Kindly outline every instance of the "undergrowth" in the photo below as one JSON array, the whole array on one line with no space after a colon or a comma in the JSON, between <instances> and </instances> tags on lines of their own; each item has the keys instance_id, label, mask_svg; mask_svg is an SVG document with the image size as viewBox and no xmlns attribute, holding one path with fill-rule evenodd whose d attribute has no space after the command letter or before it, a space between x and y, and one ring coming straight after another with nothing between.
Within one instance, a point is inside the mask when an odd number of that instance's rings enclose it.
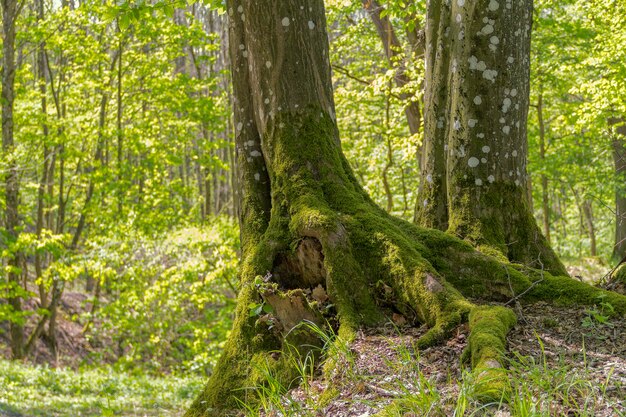
<instances>
[{"instance_id":1,"label":"undergrowth","mask_svg":"<svg viewBox=\"0 0 626 417\"><path fill-rule=\"evenodd\" d=\"M188 406L201 389L204 378L196 376L187 378L170 376L161 377L137 376L116 372L112 369L105 369L82 371L73 371L69 369L54 369L47 367L26 365L16 362L0 360L0 415L14 417L40 417L113 416L176 416Z\"/></svg>"},{"instance_id":2,"label":"undergrowth","mask_svg":"<svg viewBox=\"0 0 626 417\"><path fill-rule=\"evenodd\" d=\"M485 404L475 395L476 377L469 369L462 370L460 377L449 374L446 381L437 380L422 370L419 364L419 355L411 344L401 343L391 347L395 354L393 359L383 359L389 372L384 375L370 375L358 369L356 354L347 342L332 333L307 324L324 341L321 351L296 360L298 376L291 385L300 385L296 390L281 384L269 366L257 370L266 377L265 383L247 389L255 392L258 402L242 404L247 417L281 416L286 417L313 417L327 414L329 404L340 401L347 410L365 403L376 417L453 416L491 416L495 415L524 417L555 416L626 416L624 405L606 395L611 383L611 373L605 381L597 381L583 370L574 369L564 361L549 362L543 348L543 342L537 337L541 349L540 356L523 356L512 352L507 362L507 374L511 395L508 401L502 400Z\"/></svg>"}]
</instances>

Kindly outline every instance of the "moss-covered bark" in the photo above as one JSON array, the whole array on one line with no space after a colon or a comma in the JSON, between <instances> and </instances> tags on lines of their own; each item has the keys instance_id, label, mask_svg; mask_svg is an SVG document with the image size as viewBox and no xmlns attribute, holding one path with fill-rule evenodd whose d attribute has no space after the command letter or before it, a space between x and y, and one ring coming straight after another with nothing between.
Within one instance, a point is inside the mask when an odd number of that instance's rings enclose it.
<instances>
[{"instance_id":1,"label":"moss-covered bark","mask_svg":"<svg viewBox=\"0 0 626 417\"><path fill-rule=\"evenodd\" d=\"M343 340L350 340L358 328L383 323L393 312L403 314L409 321L428 325L431 329L417 342L420 349L444 340L453 327L470 319L471 335L468 357L476 368L487 397L495 397L503 388L502 380L480 377L496 373L501 367L506 335L515 321L513 313L504 307L477 306L481 303L508 301L522 295L535 299L547 297L592 304L601 292L567 278L556 278L543 271L511 264L501 251L477 251L470 243L441 231L422 228L393 217L374 204L356 180L342 152L334 116L323 5L322 0L283 0L271 3L228 0L235 106L236 143L242 208L241 213L243 251L240 275L241 285L234 324L223 353L207 385L186 415L190 417L228 415L231 410L254 400L254 387L264 383L268 368L287 386L295 381L292 356L304 353L318 338L301 323L313 322L320 326L333 326ZM626 310L626 298L615 295L610 300L621 314ZM503 223L511 219L497 214Z\"/></svg>"},{"instance_id":2,"label":"moss-covered bark","mask_svg":"<svg viewBox=\"0 0 626 417\"><path fill-rule=\"evenodd\" d=\"M499 251L510 260L557 274L566 274L565 269L539 230L528 206L526 194L528 177L526 170L527 151L526 124L528 109L530 34L532 18L532 2L483 0L475 2L432 0L428 5L426 29L426 74L424 160L422 164L422 179L416 209L416 223L426 227L435 227L467 240L484 251Z\"/></svg>"}]
</instances>

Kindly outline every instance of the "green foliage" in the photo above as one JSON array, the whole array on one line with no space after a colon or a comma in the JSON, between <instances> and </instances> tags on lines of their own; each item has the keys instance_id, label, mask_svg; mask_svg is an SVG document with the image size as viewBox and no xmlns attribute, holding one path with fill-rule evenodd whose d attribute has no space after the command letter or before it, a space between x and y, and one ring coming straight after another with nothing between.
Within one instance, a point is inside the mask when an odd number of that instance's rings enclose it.
<instances>
[{"instance_id":1,"label":"green foliage","mask_svg":"<svg viewBox=\"0 0 626 417\"><path fill-rule=\"evenodd\" d=\"M104 355L116 355L120 369L189 372L205 374L210 371L221 351L223 343L231 326L234 302L238 287L237 268L238 229L232 219L218 218L206 226L182 228L154 236L148 236L121 230L117 237L91 241L82 258L74 260L82 269L82 273L98 281L106 300L93 317L84 317L98 324L88 334L92 344L111 346L99 352Z\"/></svg>"},{"instance_id":2,"label":"green foliage","mask_svg":"<svg viewBox=\"0 0 626 417\"><path fill-rule=\"evenodd\" d=\"M202 378L196 377L176 377L172 376L157 378L150 376L133 376L102 367L97 370L88 370L74 371L70 369L54 369L47 367L25 365L0 359L0 385L3 389L0 393L0 413L11 415L70 417L81 415L90 415L111 416L115 415L136 416L152 415L157 416L174 416L187 406L201 388Z\"/></svg>"}]
</instances>

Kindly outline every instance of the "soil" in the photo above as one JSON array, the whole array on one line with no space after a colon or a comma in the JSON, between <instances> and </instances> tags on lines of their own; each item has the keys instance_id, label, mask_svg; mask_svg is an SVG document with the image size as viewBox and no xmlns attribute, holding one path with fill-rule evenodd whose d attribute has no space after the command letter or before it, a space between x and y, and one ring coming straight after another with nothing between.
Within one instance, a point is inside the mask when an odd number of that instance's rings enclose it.
<instances>
[{"instance_id":1,"label":"soil","mask_svg":"<svg viewBox=\"0 0 626 417\"><path fill-rule=\"evenodd\" d=\"M525 386L530 388L533 401L544 412L540 415L561 416L578 416L585 407L588 415L603 417L626 415L626 320L607 319L600 310L556 307L545 303L517 307L518 323L508 337L508 357L512 359L511 373L517 381L528 381ZM336 368L331 378L314 380L306 387L299 387L289 392L284 399L302 410L301 416L366 417L375 415L395 399L429 390L439 392L437 403L426 413L416 413L408 409L399 412L398 416L411 417L421 415L444 416L454 415L461 389L466 389L457 381L470 376L468 368L461 364L461 355L467 343L468 326L460 326L453 337L445 345L427 349L417 353L413 348L416 341L427 330L423 328L401 328L391 326L360 333L350 348L353 364L348 360ZM504 417L512 415L511 407L506 404L482 406L469 402L469 409L480 409L475 415L483 415ZM338 389L337 395L320 411L318 405L328 387ZM551 387L540 387L548 381ZM421 372L425 380L418 378Z\"/></svg>"}]
</instances>

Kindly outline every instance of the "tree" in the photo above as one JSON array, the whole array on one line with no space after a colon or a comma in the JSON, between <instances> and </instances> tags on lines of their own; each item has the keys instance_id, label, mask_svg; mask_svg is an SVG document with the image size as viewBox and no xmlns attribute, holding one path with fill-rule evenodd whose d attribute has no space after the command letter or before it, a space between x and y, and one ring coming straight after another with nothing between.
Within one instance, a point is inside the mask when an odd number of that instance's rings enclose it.
<instances>
[{"instance_id":1,"label":"tree","mask_svg":"<svg viewBox=\"0 0 626 417\"><path fill-rule=\"evenodd\" d=\"M620 260L626 257L626 194L624 191L624 175L626 172L626 124L624 118L611 118L608 123L615 126L612 142L615 175L616 179L615 200L615 240L612 257L616 260Z\"/></svg>"},{"instance_id":2,"label":"tree","mask_svg":"<svg viewBox=\"0 0 626 417\"><path fill-rule=\"evenodd\" d=\"M21 300L23 296L20 286L20 276L21 254L16 248L21 224L19 213L19 173L14 136L14 122L15 82L16 66L15 55L16 21L21 8L16 0L2 0L3 59L2 72L2 142L3 158L6 162L4 177L5 187L5 241L9 249L10 257L7 263L8 281L10 288L9 304L15 316L10 322L11 348L13 357L19 359L23 356L24 342L24 333Z\"/></svg>"},{"instance_id":3,"label":"tree","mask_svg":"<svg viewBox=\"0 0 626 417\"><path fill-rule=\"evenodd\" d=\"M416 209L416 221L421 225L446 230L479 246L494 248L505 255L509 260L561 274L567 273L541 233L528 206L526 194L528 178L526 168L527 155L526 124L528 114L530 37L532 17L532 2L484 0L473 4L457 1L430 1L428 11L426 29L425 143L423 147L422 176Z\"/></svg>"},{"instance_id":4,"label":"tree","mask_svg":"<svg viewBox=\"0 0 626 417\"><path fill-rule=\"evenodd\" d=\"M620 315L626 313L626 297L588 286L570 278L509 263L501 257L480 253L467 243L441 231L425 229L393 217L374 204L359 185L342 153L335 118L323 0L287 0L270 2L227 1L234 100L238 181L241 192L241 238L242 242L241 285L234 326L221 357L203 393L196 400L186 416L222 415L253 397L248 388L263 382L262 368L274 373L288 385L296 375L289 359L317 341L316 335L298 324L307 321L323 327L327 321L338 328L338 336L351 341L359 327L381 324L393 308L412 321L427 324L431 328L418 342L419 349L442 341L457 324L469 320L470 332L468 353L477 376L477 389L485 399L500 399L506 385L499 371L506 335L515 322L515 314L505 307L473 304L466 297L488 301L555 300L565 303L593 304L599 295L605 296ZM512 102L507 108L515 118L509 126L513 131L524 120L523 100L528 100L528 88L512 95L525 95L518 110ZM521 192L522 186L496 182L489 198ZM479 26L491 25L493 6L483 5L479 13L488 20ZM527 62L514 71L516 79L527 84ZM481 84L471 91L470 100L480 93L489 99L483 88L493 89L492 84ZM530 6L519 10L515 4L513 11L521 21L530 17ZM465 2L457 0L452 8L468 18L471 13L459 9ZM472 156L483 151L470 142L466 145ZM495 104L490 100L482 111L491 116ZM524 161L501 162L523 170ZM509 48L521 38L514 37L501 42ZM486 64L466 59L464 66L477 65L476 70ZM504 207L497 201L492 213L496 218ZM523 48L514 57L519 60L528 59ZM467 168L473 185L480 177ZM466 34L475 33L474 23L469 21ZM526 213L516 206L508 206L509 212ZM522 26L524 43L530 31ZM485 47L496 42L480 38ZM503 16L507 24L521 24L513 20ZM487 82L497 75L489 72ZM517 181L525 180L521 170ZM525 208L522 198L516 203Z\"/></svg>"}]
</instances>

